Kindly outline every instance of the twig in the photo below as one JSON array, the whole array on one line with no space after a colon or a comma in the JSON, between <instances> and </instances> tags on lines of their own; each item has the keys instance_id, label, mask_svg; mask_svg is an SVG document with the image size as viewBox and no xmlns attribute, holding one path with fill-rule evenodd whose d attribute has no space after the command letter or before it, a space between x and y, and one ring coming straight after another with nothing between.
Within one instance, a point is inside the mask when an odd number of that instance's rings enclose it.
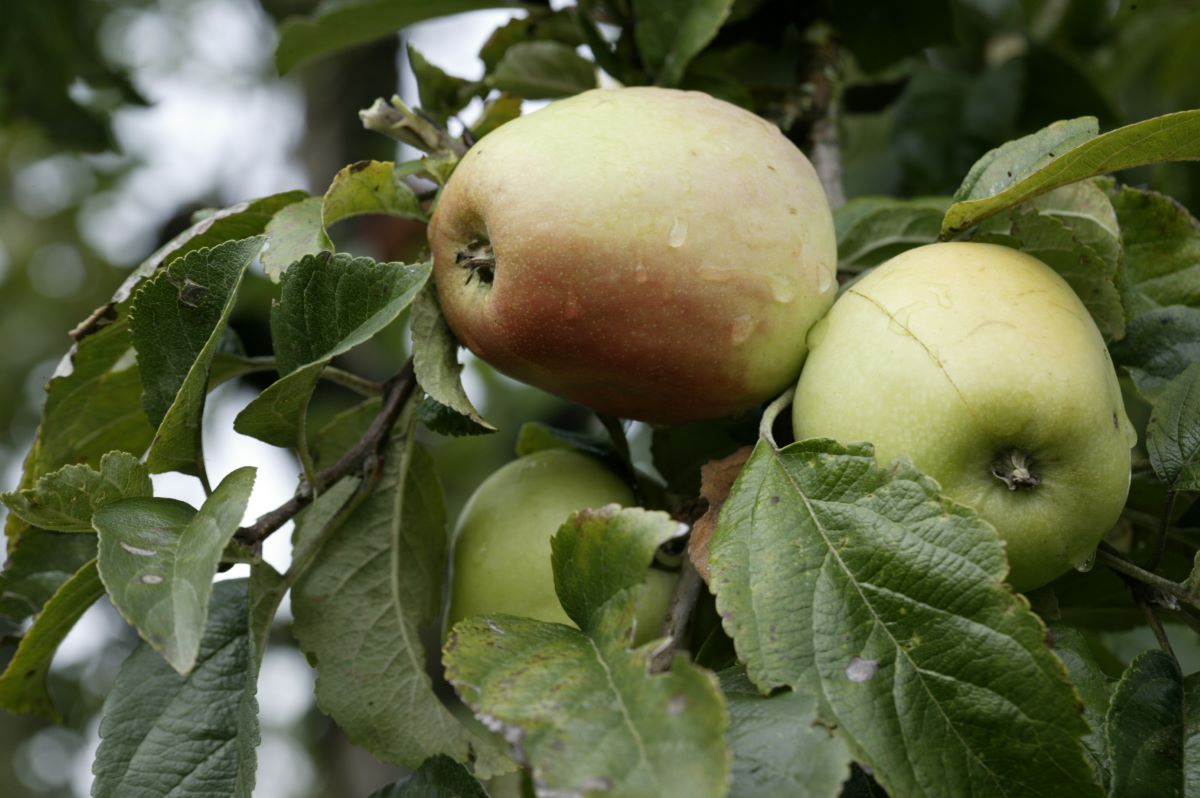
<instances>
[{"instance_id":1,"label":"twig","mask_svg":"<svg viewBox=\"0 0 1200 798\"><path fill-rule=\"evenodd\" d=\"M645 506L645 500L636 469L633 464L631 452L624 425L621 419L612 415L597 412L596 415L609 436L628 483L634 495L635 503L640 506Z\"/></svg>"},{"instance_id":2,"label":"twig","mask_svg":"<svg viewBox=\"0 0 1200 798\"><path fill-rule=\"evenodd\" d=\"M349 389L365 397L382 396L385 387L382 383L362 377L351 372L328 365L321 374L321 378Z\"/></svg>"},{"instance_id":3,"label":"twig","mask_svg":"<svg viewBox=\"0 0 1200 798\"><path fill-rule=\"evenodd\" d=\"M1158 615L1153 606L1147 601L1139 598L1138 602L1158 642L1161 649L1173 659L1175 659L1175 655L1169 639Z\"/></svg>"},{"instance_id":4,"label":"twig","mask_svg":"<svg viewBox=\"0 0 1200 798\"><path fill-rule=\"evenodd\" d=\"M1145 569L1133 563L1108 544L1102 542L1097 551L1097 557L1109 567L1121 574L1144 584L1155 588L1167 595L1193 606L1200 607L1200 596L1193 595L1182 585Z\"/></svg>"},{"instance_id":5,"label":"twig","mask_svg":"<svg viewBox=\"0 0 1200 798\"><path fill-rule=\"evenodd\" d=\"M315 487L317 491L324 490L344 477L381 458L388 434L416 387L411 358L403 369L384 386L384 401L381 410L357 442L334 463L316 474ZM259 544L311 502L314 497L314 485L306 483L300 486L292 497L278 507L262 515L250 526L240 528L234 538L245 545L254 546Z\"/></svg>"},{"instance_id":6,"label":"twig","mask_svg":"<svg viewBox=\"0 0 1200 798\"><path fill-rule=\"evenodd\" d=\"M826 25L818 23L807 31L809 59L803 67L804 82L799 85L803 93L799 100L801 114L800 123L806 126L804 148L809 154L830 206L836 209L846 203L838 131L839 84L837 67L839 56L839 48L833 31Z\"/></svg>"},{"instance_id":7,"label":"twig","mask_svg":"<svg viewBox=\"0 0 1200 798\"><path fill-rule=\"evenodd\" d=\"M1171 516L1173 513L1176 495L1175 490L1168 490L1165 505L1163 510L1155 543L1155 549L1146 568L1151 571L1157 571L1165 552Z\"/></svg>"},{"instance_id":8,"label":"twig","mask_svg":"<svg viewBox=\"0 0 1200 798\"><path fill-rule=\"evenodd\" d=\"M700 576L692 564L689 557L685 556L678 581L673 592L663 628L663 634L667 639L663 646L656 651L650 660L650 671L655 674L669 669L677 649L685 634L697 602L702 584Z\"/></svg>"},{"instance_id":9,"label":"twig","mask_svg":"<svg viewBox=\"0 0 1200 798\"><path fill-rule=\"evenodd\" d=\"M384 387L382 383L368 379L343 369L327 365L322 371L320 378L333 383L341 385L365 397L372 397L382 395ZM272 356L254 356L250 357L239 358L240 362L248 366L252 367L252 371L278 371L277 359Z\"/></svg>"}]
</instances>

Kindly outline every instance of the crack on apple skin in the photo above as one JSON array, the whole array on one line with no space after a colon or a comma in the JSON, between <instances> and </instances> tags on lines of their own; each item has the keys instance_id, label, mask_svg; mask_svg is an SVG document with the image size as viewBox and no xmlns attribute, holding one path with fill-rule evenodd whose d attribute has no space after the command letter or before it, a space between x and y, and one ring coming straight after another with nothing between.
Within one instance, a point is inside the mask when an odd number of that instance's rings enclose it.
<instances>
[{"instance_id":1,"label":"crack on apple skin","mask_svg":"<svg viewBox=\"0 0 1200 798\"><path fill-rule=\"evenodd\" d=\"M1025 490L1035 488L1041 484L1041 478L1038 472L1035 461L1029 453L1016 447L1010 447L999 454L992 464L990 470L992 475L1004 483L1010 491Z\"/></svg>"},{"instance_id":2,"label":"crack on apple skin","mask_svg":"<svg viewBox=\"0 0 1200 798\"><path fill-rule=\"evenodd\" d=\"M930 360L947 381L961 401L965 409L981 430L988 428L977 415L974 409L968 401L966 396L948 372L945 365L935 351L918 336L906 323L902 321L885 306L872 297L852 288L845 292L863 300L881 312L889 321L900 329L918 345L922 348Z\"/></svg>"},{"instance_id":3,"label":"crack on apple skin","mask_svg":"<svg viewBox=\"0 0 1200 798\"><path fill-rule=\"evenodd\" d=\"M456 252L455 257L455 263L467 272L464 284L469 285L473 278L477 277L482 285L489 286L494 282L496 266L496 259L490 241L483 239L474 239Z\"/></svg>"},{"instance_id":4,"label":"crack on apple skin","mask_svg":"<svg viewBox=\"0 0 1200 798\"><path fill-rule=\"evenodd\" d=\"M1010 492L1029 490L1042 485L1042 479L1034 459L1030 453L1014 445L1001 451L992 462L989 468L991 475L1003 482ZM950 385L975 423L982 429L987 429L968 401L966 396L953 379L939 356L906 324L874 298L851 288L847 293L858 297L877 309L923 349L925 353Z\"/></svg>"}]
</instances>

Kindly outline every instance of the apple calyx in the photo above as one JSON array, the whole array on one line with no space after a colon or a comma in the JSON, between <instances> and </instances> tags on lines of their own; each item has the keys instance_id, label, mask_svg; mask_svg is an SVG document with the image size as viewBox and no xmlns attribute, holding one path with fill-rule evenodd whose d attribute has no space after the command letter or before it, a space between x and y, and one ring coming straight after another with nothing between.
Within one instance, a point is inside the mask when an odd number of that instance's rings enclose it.
<instances>
[{"instance_id":1,"label":"apple calyx","mask_svg":"<svg viewBox=\"0 0 1200 798\"><path fill-rule=\"evenodd\" d=\"M991 465L991 474L1006 484L1010 491L1034 488L1041 484L1041 480L1035 469L1035 464L1031 454L1022 450L1014 447L1001 452Z\"/></svg>"},{"instance_id":2,"label":"apple calyx","mask_svg":"<svg viewBox=\"0 0 1200 798\"><path fill-rule=\"evenodd\" d=\"M496 260L490 241L481 238L473 240L457 251L455 257L456 264L467 271L465 283L469 284L474 277L478 277L482 284L489 285L493 282L495 274Z\"/></svg>"}]
</instances>

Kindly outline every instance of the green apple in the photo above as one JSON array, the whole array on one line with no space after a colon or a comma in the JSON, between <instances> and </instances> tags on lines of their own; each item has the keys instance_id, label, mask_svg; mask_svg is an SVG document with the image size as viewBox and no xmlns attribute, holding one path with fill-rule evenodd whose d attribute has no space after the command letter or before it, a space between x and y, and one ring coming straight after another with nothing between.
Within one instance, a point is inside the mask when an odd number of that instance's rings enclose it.
<instances>
[{"instance_id":1,"label":"green apple","mask_svg":"<svg viewBox=\"0 0 1200 798\"><path fill-rule=\"evenodd\" d=\"M1088 558L1121 514L1130 484L1130 449L1137 437L1126 415L1116 375L1103 339L1086 308L1063 279L1038 259L1006 247L976 243L941 243L908 250L850 286L809 337L810 354L796 390L792 421L797 439L818 437L871 442L881 464L905 455L940 483L946 495L973 508L996 528L1006 547L1012 586L1021 591L1041 586Z\"/></svg>"},{"instance_id":2,"label":"green apple","mask_svg":"<svg viewBox=\"0 0 1200 798\"><path fill-rule=\"evenodd\" d=\"M509 614L570 625L574 625L560 605L555 589L551 560L551 538L572 513L613 503L632 507L635 497L627 484L598 460L570 449L548 449L519 458L493 473L478 487L463 508L454 535L452 588L446 630L459 620L476 615ZM677 575L652 568L648 573L638 609L636 644L656 637L662 625Z\"/></svg>"},{"instance_id":3,"label":"green apple","mask_svg":"<svg viewBox=\"0 0 1200 798\"><path fill-rule=\"evenodd\" d=\"M805 337L811 325L827 311L835 296L836 243L831 214L819 179L806 157L771 124L745 110L697 92L643 87L585 92L503 125L470 149L443 190L429 228L437 288L445 318L461 342L486 361L515 378L609 414L664 424L725 416L770 398L794 382L805 356Z\"/></svg>"}]
</instances>

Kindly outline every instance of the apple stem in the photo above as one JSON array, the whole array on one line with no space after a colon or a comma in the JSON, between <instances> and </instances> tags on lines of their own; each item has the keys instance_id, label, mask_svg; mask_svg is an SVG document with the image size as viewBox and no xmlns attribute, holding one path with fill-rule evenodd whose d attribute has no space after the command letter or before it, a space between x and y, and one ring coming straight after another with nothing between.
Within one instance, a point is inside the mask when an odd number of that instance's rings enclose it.
<instances>
[{"instance_id":1,"label":"apple stem","mask_svg":"<svg viewBox=\"0 0 1200 798\"><path fill-rule=\"evenodd\" d=\"M466 283L470 283L473 277L478 277L482 284L489 285L494 281L496 263L495 256L489 240L484 239L477 239L470 242L456 253L456 263L461 267L467 270Z\"/></svg>"},{"instance_id":2,"label":"apple stem","mask_svg":"<svg viewBox=\"0 0 1200 798\"><path fill-rule=\"evenodd\" d=\"M992 475L1004 482L1010 491L1032 488L1040 485L1041 481L1036 471L1033 459L1028 453L1016 448L1010 448L999 455L993 462L991 468Z\"/></svg>"}]
</instances>

